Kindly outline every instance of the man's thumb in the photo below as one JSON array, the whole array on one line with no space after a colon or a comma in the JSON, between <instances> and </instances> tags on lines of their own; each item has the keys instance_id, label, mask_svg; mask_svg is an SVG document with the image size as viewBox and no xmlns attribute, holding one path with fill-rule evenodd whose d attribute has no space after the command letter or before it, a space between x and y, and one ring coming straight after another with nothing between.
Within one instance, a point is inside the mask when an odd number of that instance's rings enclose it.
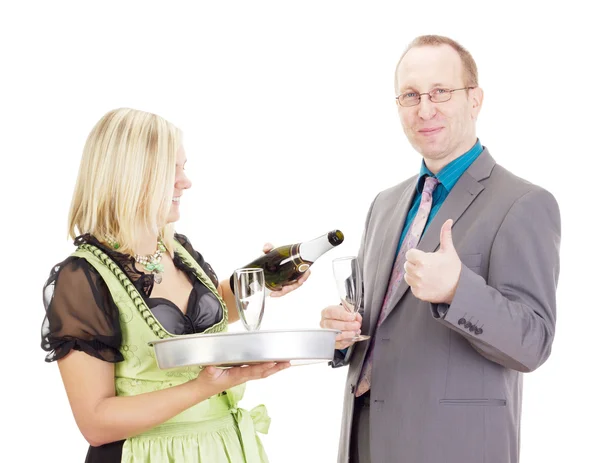
<instances>
[{"instance_id":1,"label":"man's thumb","mask_svg":"<svg viewBox=\"0 0 600 463\"><path fill-rule=\"evenodd\" d=\"M454 248L452 237L452 230L453 220L449 218L443 225L441 229L440 236L440 251L445 252L443 251L453 250Z\"/></svg>"}]
</instances>

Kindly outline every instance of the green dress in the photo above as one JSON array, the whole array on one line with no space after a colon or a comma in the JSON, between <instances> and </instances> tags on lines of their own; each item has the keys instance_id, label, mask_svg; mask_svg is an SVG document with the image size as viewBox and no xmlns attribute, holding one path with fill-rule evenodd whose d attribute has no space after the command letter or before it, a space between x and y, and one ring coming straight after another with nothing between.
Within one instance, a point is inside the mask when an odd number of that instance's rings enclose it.
<instances>
[{"instance_id":1,"label":"green dress","mask_svg":"<svg viewBox=\"0 0 600 463\"><path fill-rule=\"evenodd\" d=\"M239 408L238 403L243 396L245 384L241 384L199 403L151 430L125 440L122 446L121 463L163 463L174 462L197 463L266 463L268 460L256 431L267 433L271 421L263 404L249 411ZM154 340L174 337L159 322L125 273L108 255L96 246L84 242L72 256L85 259L99 274L108 287L111 296L118 309L122 341L119 349L124 360L114 364L116 396L129 396L168 388L184 383L197 377L201 367L186 367L161 371L157 365L153 349L147 342ZM188 267L192 268L197 279L211 291L221 304L223 315L219 322L203 331L207 333L227 331L227 308L212 281L187 250L176 240L175 251Z\"/></svg>"}]
</instances>

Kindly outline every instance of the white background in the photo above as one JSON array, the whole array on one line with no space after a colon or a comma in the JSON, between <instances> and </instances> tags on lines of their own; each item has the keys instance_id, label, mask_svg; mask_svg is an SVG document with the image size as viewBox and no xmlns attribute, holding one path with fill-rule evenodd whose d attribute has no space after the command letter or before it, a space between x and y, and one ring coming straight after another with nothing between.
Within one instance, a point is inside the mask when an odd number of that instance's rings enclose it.
<instances>
[{"instance_id":1,"label":"white background","mask_svg":"<svg viewBox=\"0 0 600 463\"><path fill-rule=\"evenodd\" d=\"M435 33L454 37L471 51L477 61L485 97L477 135L501 165L553 192L561 206L563 229L557 330L552 357L539 370L525 377L522 423L522 462L596 461L599 407L595 375L598 307L597 228L590 225L597 212L598 132L599 79L597 23L583 1L553 2L370 2L339 1L159 2L55 2L1 2L0 27L2 238L2 395L3 449L19 448L19 458L0 458L5 461L83 462L87 446L75 425L56 365L45 363L39 333L43 317L42 286L53 264L62 260L74 249L66 237L67 215L84 140L95 122L110 109L127 106L159 113L184 130L189 174L195 186L182 197L182 219L178 226L223 278L258 255L268 239L277 245L307 240L339 227L346 235L346 242L317 261L307 285L281 300L268 300L264 328L318 327L321 308L337 302L330 259L356 253L367 208L377 192L418 172L420 160L403 135L394 102L393 75L396 62L410 40L420 34ZM272 418L270 433L262 439L273 463L335 462L345 369L333 370L320 364L294 368L261 382L249 383L243 407L266 403Z\"/></svg>"}]
</instances>

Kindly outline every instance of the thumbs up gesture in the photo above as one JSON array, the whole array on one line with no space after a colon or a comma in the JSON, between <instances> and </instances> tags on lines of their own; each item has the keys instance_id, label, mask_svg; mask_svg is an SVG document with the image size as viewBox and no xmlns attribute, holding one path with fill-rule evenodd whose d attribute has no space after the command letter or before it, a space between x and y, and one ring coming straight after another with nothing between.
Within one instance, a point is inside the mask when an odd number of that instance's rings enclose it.
<instances>
[{"instance_id":1,"label":"thumbs up gesture","mask_svg":"<svg viewBox=\"0 0 600 463\"><path fill-rule=\"evenodd\" d=\"M416 249L411 249L406 253L405 272L404 277L416 297L426 302L451 304L455 294L462 266L461 261L453 245L451 228L453 220L449 219L443 224L440 234L440 248L435 252L429 253Z\"/></svg>"}]
</instances>

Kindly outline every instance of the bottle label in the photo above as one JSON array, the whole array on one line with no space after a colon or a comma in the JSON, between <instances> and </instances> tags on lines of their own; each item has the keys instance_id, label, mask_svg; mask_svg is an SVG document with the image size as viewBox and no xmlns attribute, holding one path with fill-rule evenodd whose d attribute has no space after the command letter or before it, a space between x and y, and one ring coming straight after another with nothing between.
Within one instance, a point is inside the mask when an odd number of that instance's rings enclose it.
<instances>
[{"instance_id":1,"label":"bottle label","mask_svg":"<svg viewBox=\"0 0 600 463\"><path fill-rule=\"evenodd\" d=\"M298 272L304 273L311 265L301 258L300 253L300 243L292 245L290 252L290 257L292 260L294 266Z\"/></svg>"}]
</instances>

